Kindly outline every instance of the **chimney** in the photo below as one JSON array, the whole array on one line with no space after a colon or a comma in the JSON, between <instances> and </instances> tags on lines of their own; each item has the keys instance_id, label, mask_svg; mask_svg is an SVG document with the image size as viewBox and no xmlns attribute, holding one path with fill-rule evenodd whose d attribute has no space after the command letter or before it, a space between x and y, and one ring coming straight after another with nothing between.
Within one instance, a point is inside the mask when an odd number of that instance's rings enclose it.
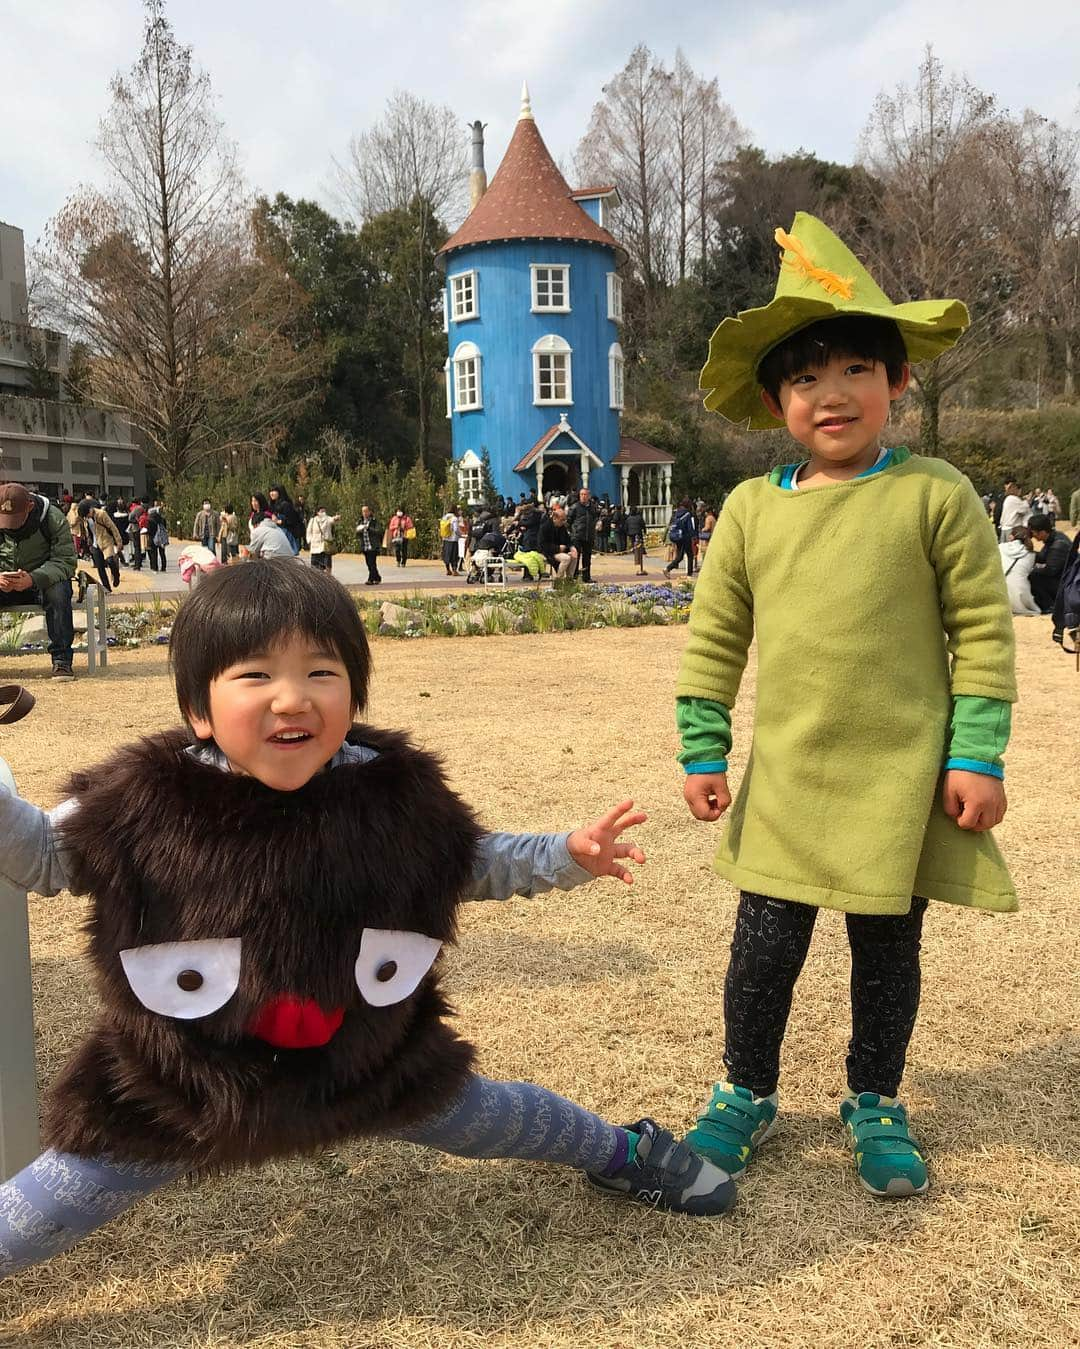
<instances>
[{"instance_id":1,"label":"chimney","mask_svg":"<svg viewBox=\"0 0 1080 1349\"><path fill-rule=\"evenodd\" d=\"M469 178L470 211L475 208L487 189L487 178L484 163L484 135L485 125L479 119L471 124L472 138L472 157Z\"/></svg>"}]
</instances>

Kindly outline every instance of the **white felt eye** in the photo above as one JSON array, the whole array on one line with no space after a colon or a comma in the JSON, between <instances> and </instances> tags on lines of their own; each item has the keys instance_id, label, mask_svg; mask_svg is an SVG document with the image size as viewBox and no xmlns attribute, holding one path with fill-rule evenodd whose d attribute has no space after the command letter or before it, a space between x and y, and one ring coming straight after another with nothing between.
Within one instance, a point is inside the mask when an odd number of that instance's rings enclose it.
<instances>
[{"instance_id":1,"label":"white felt eye","mask_svg":"<svg viewBox=\"0 0 1080 1349\"><path fill-rule=\"evenodd\" d=\"M141 1003L150 1010L162 1015L186 1020L204 1017L220 1009L234 995L239 983L241 955L241 939L235 938L156 944L122 950L119 955L129 985Z\"/></svg>"},{"instance_id":2,"label":"white felt eye","mask_svg":"<svg viewBox=\"0 0 1080 1349\"><path fill-rule=\"evenodd\" d=\"M360 952L355 968L356 983L365 1001L371 1006L387 1006L400 1002L413 993L436 959L442 944L438 939L413 932L367 928L362 932Z\"/></svg>"}]
</instances>

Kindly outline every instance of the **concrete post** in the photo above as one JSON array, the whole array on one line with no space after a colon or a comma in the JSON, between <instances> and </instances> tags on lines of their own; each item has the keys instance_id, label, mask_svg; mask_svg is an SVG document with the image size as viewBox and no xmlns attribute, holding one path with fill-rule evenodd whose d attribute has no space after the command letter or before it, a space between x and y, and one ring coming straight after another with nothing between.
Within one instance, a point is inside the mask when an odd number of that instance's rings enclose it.
<instances>
[{"instance_id":1,"label":"concrete post","mask_svg":"<svg viewBox=\"0 0 1080 1349\"><path fill-rule=\"evenodd\" d=\"M28 1164L40 1151L39 1144L27 906L26 892L0 879L0 987L3 991L3 1025L0 1031L0 1180L5 1180ZM8 765L0 758L0 784L14 794L16 787Z\"/></svg>"}]
</instances>

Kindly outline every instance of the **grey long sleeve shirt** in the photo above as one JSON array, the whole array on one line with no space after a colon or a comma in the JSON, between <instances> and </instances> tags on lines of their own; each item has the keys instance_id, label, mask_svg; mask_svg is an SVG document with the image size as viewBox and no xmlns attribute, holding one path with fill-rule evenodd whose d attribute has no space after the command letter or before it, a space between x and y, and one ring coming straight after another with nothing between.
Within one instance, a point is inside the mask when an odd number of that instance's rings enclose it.
<instances>
[{"instance_id":1,"label":"grey long sleeve shirt","mask_svg":"<svg viewBox=\"0 0 1080 1349\"><path fill-rule=\"evenodd\" d=\"M474 900L504 900L516 895L529 898L553 889L569 890L594 878L588 871L573 861L567 848L567 833L538 834L485 833L481 838L467 898ZM56 827L78 806L74 798L46 812L9 791L0 779L0 837L5 841L0 849L0 876L19 888L49 896L70 887L77 860ZM366 747L344 745L328 766L332 769L344 763L362 761L376 753ZM229 771L223 757L214 745L206 745L189 750L199 761Z\"/></svg>"}]
</instances>

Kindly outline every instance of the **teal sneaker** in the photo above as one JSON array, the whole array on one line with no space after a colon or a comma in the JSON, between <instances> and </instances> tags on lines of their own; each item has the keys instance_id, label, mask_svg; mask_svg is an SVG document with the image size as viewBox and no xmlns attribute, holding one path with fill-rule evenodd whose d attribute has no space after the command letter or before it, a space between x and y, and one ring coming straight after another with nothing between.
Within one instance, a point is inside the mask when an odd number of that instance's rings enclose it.
<instances>
[{"instance_id":1,"label":"teal sneaker","mask_svg":"<svg viewBox=\"0 0 1080 1349\"><path fill-rule=\"evenodd\" d=\"M756 1097L749 1089L726 1082L715 1084L706 1112L698 1118L696 1127L688 1133L685 1140L693 1150L733 1176L741 1175L758 1148L777 1128L777 1101L775 1093L770 1097Z\"/></svg>"},{"instance_id":2,"label":"teal sneaker","mask_svg":"<svg viewBox=\"0 0 1080 1349\"><path fill-rule=\"evenodd\" d=\"M929 1185L927 1169L922 1153L909 1131L907 1112L900 1103L874 1093L863 1093L856 1097L845 1097L840 1104L840 1116L847 1129L860 1183L871 1193L878 1197L901 1198L924 1193Z\"/></svg>"}]
</instances>

